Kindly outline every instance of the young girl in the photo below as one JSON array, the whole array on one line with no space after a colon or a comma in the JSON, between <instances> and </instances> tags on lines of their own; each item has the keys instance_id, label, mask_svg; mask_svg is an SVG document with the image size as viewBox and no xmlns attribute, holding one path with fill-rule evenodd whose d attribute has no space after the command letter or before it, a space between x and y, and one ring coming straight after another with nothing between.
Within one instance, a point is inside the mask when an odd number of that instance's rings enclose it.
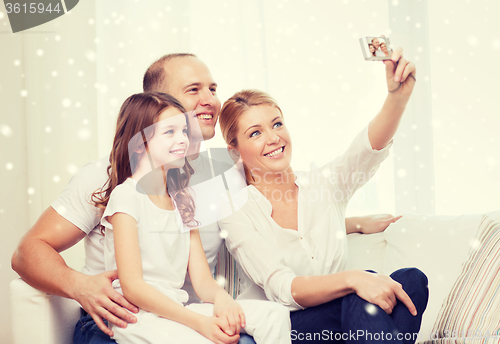
<instances>
[{"instance_id":1,"label":"young girl","mask_svg":"<svg viewBox=\"0 0 500 344\"><path fill-rule=\"evenodd\" d=\"M109 179L103 189L92 194L97 207L105 208L101 222L105 235L105 265L107 270L118 269L119 279L113 282L113 286L131 302L140 308L136 323L123 328L113 326L114 338L118 343L238 343L240 328L254 337L256 343L290 343L290 328L288 311L284 307L271 302L255 301L235 302L212 278L196 226L193 200L187 189L192 169L185 158L189 143L188 137L189 127L184 107L174 98L164 93L144 93L131 96L123 103L119 116L112 151L110 157ZM196 293L205 304L182 305L188 301L188 293L181 289L187 270Z\"/></svg>"}]
</instances>

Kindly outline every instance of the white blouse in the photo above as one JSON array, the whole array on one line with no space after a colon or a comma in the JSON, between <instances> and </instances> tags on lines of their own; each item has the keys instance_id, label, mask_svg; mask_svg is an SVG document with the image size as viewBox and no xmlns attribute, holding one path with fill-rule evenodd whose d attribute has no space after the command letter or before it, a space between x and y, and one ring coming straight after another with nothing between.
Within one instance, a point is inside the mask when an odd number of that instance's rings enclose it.
<instances>
[{"instance_id":1,"label":"white blouse","mask_svg":"<svg viewBox=\"0 0 500 344\"><path fill-rule=\"evenodd\" d=\"M293 279L298 276L333 274L344 270L347 262L347 244L345 222L345 212L348 202L352 195L374 175L380 164L389 154L390 142L388 146L379 151L372 149L368 136L368 125L356 137L345 153L323 167L304 173L296 173L296 184L299 188L298 203L298 230L286 229L279 226L271 216L272 212L271 203L254 186L250 185L240 193L242 198L249 198L240 210L220 220L219 225L221 229L227 232L226 243L228 249L251 280L245 291L239 298L267 299L280 303L288 307L291 311L303 309L292 297L291 286Z\"/></svg>"}]
</instances>

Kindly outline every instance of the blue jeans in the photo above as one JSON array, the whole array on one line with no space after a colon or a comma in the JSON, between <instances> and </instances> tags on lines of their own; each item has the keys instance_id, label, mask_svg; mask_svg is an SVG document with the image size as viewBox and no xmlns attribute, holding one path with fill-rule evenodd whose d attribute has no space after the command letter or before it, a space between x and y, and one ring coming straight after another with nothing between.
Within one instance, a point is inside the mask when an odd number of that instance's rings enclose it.
<instances>
[{"instance_id":1,"label":"blue jeans","mask_svg":"<svg viewBox=\"0 0 500 344\"><path fill-rule=\"evenodd\" d=\"M391 274L391 278L402 284L403 288L412 300L418 312L417 316L411 315L406 306L399 300L390 315L377 306L369 303L353 293L320 305L302 310L291 312L292 338L292 343L324 343L328 342L351 343L370 343L379 344L385 342L403 343L407 344L414 343L417 338L416 336L420 329L422 315L427 305L428 297L427 278L424 273L416 268L407 268L398 270Z\"/></svg>"},{"instance_id":2,"label":"blue jeans","mask_svg":"<svg viewBox=\"0 0 500 344\"><path fill-rule=\"evenodd\" d=\"M88 315L82 308L81 312L81 316L75 327L74 340L73 344L116 344L116 341L115 341L99 329L95 322L90 315ZM246 334L241 334L240 337L239 344L256 344L252 337Z\"/></svg>"}]
</instances>

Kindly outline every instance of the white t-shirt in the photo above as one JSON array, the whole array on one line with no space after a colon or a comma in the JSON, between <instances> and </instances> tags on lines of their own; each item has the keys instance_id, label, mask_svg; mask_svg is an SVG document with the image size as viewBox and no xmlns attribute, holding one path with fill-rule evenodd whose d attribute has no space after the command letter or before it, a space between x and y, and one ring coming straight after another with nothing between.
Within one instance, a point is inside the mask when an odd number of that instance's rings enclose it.
<instances>
[{"instance_id":1,"label":"white t-shirt","mask_svg":"<svg viewBox=\"0 0 500 344\"><path fill-rule=\"evenodd\" d=\"M297 173L296 183L299 187L298 206L298 230L281 228L272 217L272 204L253 186L248 186L243 194L249 201L238 211L219 222L221 229L227 231L226 245L231 253L251 280L247 280L246 291L239 296L243 299L267 299L286 305L292 312L303 308L295 302L291 292L291 283L296 276L321 275L336 273L345 270L348 255L345 222L345 213L348 202L356 190L366 183L378 169L379 165L388 155L391 144L379 151L373 150L368 138L368 127L359 133L345 153L329 164L306 173Z\"/></svg>"},{"instance_id":2,"label":"white t-shirt","mask_svg":"<svg viewBox=\"0 0 500 344\"><path fill-rule=\"evenodd\" d=\"M72 177L64 191L51 205L59 214L87 234L84 240L85 252L85 265L82 269L83 273L90 275L100 274L106 271L104 264L104 238L99 228L101 213L91 202L91 195L105 184L108 178L107 171L109 164L109 156L87 163ZM208 186L209 190L223 185L221 176L213 178L212 171L220 173L225 169L229 168L228 164L209 159L207 150L203 146L198 158L190 162L196 172L191 179L191 183L196 191L196 184L205 181L204 186ZM217 259L217 255L223 240L220 235L220 231L215 218L203 221L200 227L200 236L209 265L213 274ZM206 215L212 213L210 206L203 204L207 198L201 195L195 197L196 215L203 210ZM190 302L199 302L188 277L183 288L190 294ZM214 168L209 168L211 164L211 160Z\"/></svg>"},{"instance_id":3,"label":"white t-shirt","mask_svg":"<svg viewBox=\"0 0 500 344\"><path fill-rule=\"evenodd\" d=\"M181 289L184 283L188 265L190 245L190 236L189 229L183 225L182 219L177 209L173 210L167 210L157 207L146 194L137 191L137 182L129 177L124 183L115 187L111 194L108 204L104 212L101 222L105 227L104 252L104 264L107 271L117 269L114 245L114 232L113 227L108 221L108 217L118 212L130 215L137 221L139 246L140 248L144 281L151 285L170 298L180 304L186 303L189 298L188 293ZM113 287L123 294L119 279L113 282Z\"/></svg>"}]
</instances>

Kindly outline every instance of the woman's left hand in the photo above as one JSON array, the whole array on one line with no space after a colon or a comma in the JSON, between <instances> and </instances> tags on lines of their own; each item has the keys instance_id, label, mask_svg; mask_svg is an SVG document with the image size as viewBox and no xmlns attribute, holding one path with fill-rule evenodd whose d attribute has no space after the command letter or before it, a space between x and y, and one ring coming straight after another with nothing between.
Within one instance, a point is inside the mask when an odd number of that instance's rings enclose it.
<instances>
[{"instance_id":1,"label":"woman's left hand","mask_svg":"<svg viewBox=\"0 0 500 344\"><path fill-rule=\"evenodd\" d=\"M389 93L399 93L408 97L411 95L416 79L416 65L403 57L403 49L399 47L392 51L391 60L385 60L383 61L386 66L386 71L387 85Z\"/></svg>"},{"instance_id":2,"label":"woman's left hand","mask_svg":"<svg viewBox=\"0 0 500 344\"><path fill-rule=\"evenodd\" d=\"M239 304L234 300L225 292L216 296L214 303L214 316L215 316L227 322L227 328L223 328L224 332L231 336L240 333L240 328L245 326L245 316L243 310Z\"/></svg>"}]
</instances>

